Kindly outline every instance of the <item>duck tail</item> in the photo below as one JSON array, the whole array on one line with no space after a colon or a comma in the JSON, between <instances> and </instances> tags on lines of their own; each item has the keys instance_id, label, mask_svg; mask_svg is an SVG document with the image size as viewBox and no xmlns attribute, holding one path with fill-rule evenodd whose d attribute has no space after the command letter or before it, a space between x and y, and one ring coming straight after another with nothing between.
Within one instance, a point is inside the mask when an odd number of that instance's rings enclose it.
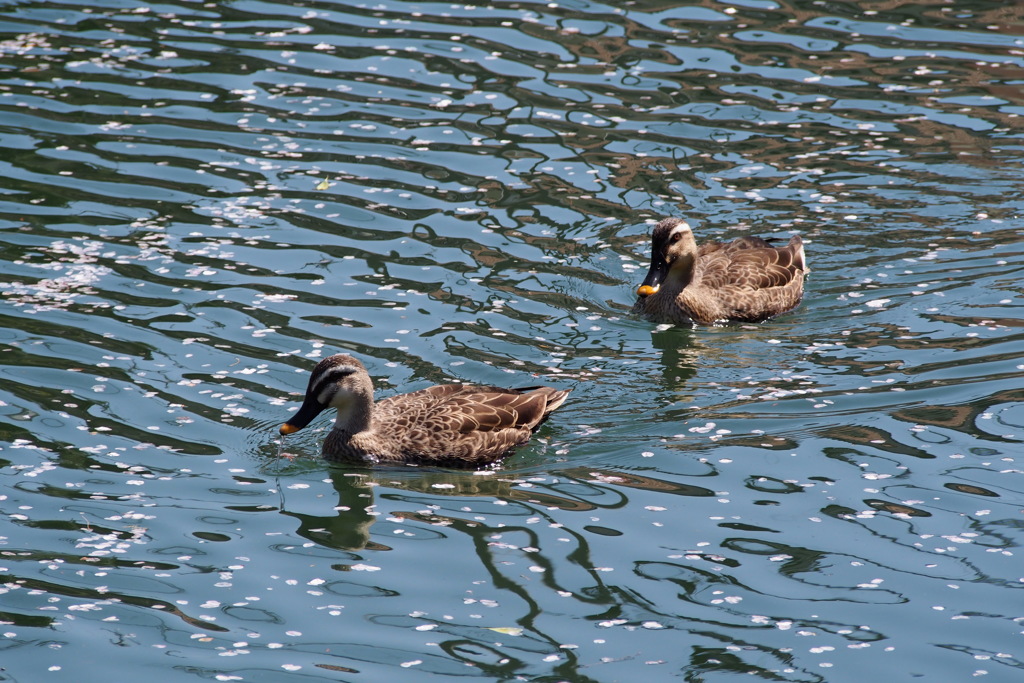
<instances>
[{"instance_id":1,"label":"duck tail","mask_svg":"<svg viewBox=\"0 0 1024 683\"><path fill-rule=\"evenodd\" d=\"M563 404L571 391L572 390L551 390L547 397L547 405L545 411L545 416L549 415Z\"/></svg>"},{"instance_id":2,"label":"duck tail","mask_svg":"<svg viewBox=\"0 0 1024 683\"><path fill-rule=\"evenodd\" d=\"M793 254L793 261L795 266L807 273L811 270L807 267L804 248L803 241L800 235L793 235L790 240L788 245Z\"/></svg>"}]
</instances>

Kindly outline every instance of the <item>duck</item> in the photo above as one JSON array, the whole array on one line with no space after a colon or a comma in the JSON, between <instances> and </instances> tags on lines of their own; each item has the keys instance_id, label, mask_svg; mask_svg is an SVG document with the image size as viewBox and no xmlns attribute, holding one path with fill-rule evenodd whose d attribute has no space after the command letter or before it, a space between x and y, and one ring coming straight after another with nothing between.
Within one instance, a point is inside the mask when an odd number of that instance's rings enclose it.
<instances>
[{"instance_id":1,"label":"duck","mask_svg":"<svg viewBox=\"0 0 1024 683\"><path fill-rule=\"evenodd\" d=\"M437 385L375 401L372 381L364 365L350 354L337 354L321 360L312 371L303 401L298 411L278 429L282 436L293 434L309 424L319 414L330 407L337 410L334 426L323 442L322 455L325 459L369 465L382 464L430 465L443 467L478 468L495 463L529 440L533 431L564 403L570 391L546 386L507 389L491 386L456 384Z\"/></svg>"},{"instance_id":2,"label":"duck","mask_svg":"<svg viewBox=\"0 0 1024 683\"><path fill-rule=\"evenodd\" d=\"M634 312L661 323L714 325L729 322L760 322L791 310L801 302L805 275L808 271L802 237L794 234L785 246L775 246L760 237L745 236L728 243L706 242L698 246L691 228L684 219L669 217L659 221L653 229L651 262L646 277L638 288Z\"/></svg>"}]
</instances>

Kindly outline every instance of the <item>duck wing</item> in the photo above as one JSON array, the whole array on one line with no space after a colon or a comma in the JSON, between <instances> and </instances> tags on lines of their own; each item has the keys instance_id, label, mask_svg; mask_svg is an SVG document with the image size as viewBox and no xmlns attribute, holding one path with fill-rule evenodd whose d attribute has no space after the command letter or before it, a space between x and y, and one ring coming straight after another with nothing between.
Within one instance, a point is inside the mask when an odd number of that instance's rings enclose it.
<instances>
[{"instance_id":1,"label":"duck wing","mask_svg":"<svg viewBox=\"0 0 1024 683\"><path fill-rule=\"evenodd\" d=\"M495 432L507 429L526 429L531 431L543 421L551 411L563 402L568 392L560 392L547 387L534 387L510 390L491 387L472 387L471 390L449 398L445 405L445 411L450 413L449 422L454 430L464 434L476 431ZM553 393L558 395L557 405L551 405Z\"/></svg>"},{"instance_id":2,"label":"duck wing","mask_svg":"<svg viewBox=\"0 0 1024 683\"><path fill-rule=\"evenodd\" d=\"M772 247L764 240L754 237L744 237L713 251L698 264L701 284L713 289L739 289L758 290L786 286L803 275L806 269L802 241L796 234L785 247Z\"/></svg>"},{"instance_id":3,"label":"duck wing","mask_svg":"<svg viewBox=\"0 0 1024 683\"><path fill-rule=\"evenodd\" d=\"M378 429L402 435L405 451L413 455L411 459L445 466L470 467L492 462L514 448L527 442L533 430L555 409L563 403L569 392L548 387L532 387L518 390L487 386L450 384L434 386L418 391L385 399L378 403Z\"/></svg>"}]
</instances>

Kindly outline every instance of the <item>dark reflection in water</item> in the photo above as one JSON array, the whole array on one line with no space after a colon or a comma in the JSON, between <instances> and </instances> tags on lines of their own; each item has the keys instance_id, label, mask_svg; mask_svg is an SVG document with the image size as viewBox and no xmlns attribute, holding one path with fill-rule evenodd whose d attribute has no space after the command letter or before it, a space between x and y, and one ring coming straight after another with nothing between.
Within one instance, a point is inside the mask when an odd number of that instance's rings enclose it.
<instances>
[{"instance_id":1,"label":"dark reflection in water","mask_svg":"<svg viewBox=\"0 0 1024 683\"><path fill-rule=\"evenodd\" d=\"M637 488L664 494L704 497L713 496L714 492L706 488L634 474L579 468L560 470L560 480L543 488L523 487L525 482L502 475L500 471L469 474L425 469L414 474L388 472L386 468L380 473L369 470L346 471L330 478L338 497L333 516L316 516L289 511L286 507L282 512L299 520L298 534L319 544L343 550L392 550L388 546L371 540L373 524L380 523L376 490L383 487L388 491L381 498L391 504L424 504L424 494L430 497L464 497L501 500L506 505L513 504L579 513L607 509L618 509L628 505L628 497L616 493L618 487ZM394 511L388 521L413 520L440 527L453 526L463 531L486 525L433 513L429 507L421 511Z\"/></svg>"}]
</instances>

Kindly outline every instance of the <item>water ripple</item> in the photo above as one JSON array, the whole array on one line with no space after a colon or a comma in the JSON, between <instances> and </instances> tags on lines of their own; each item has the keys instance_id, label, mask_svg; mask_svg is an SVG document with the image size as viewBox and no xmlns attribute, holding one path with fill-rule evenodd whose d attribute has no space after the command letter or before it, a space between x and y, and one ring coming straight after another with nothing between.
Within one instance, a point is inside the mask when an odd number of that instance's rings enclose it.
<instances>
[{"instance_id":1,"label":"water ripple","mask_svg":"<svg viewBox=\"0 0 1024 683\"><path fill-rule=\"evenodd\" d=\"M5 671L22 680L65 674L116 644L118 673L152 668L156 656L188 654L189 667L163 667L173 679L241 680L358 673L381 679L480 672L493 678L584 680L749 674L794 682L868 678L1007 675L1018 669L1016 604L1022 404L1019 85L1023 60L1018 13L1005 3L850 5L630 3L361 4L36 2L0 9L0 139L8 153L0 163L0 363L2 566ZM278 445L274 429L297 404L313 363L337 350L359 354L383 395L453 380L510 385L550 383L574 390L573 397L517 456L486 473L330 468L315 458L326 421ZM812 268L803 305L770 323L695 330L653 325L628 313L650 255L649 221L684 214L701 240L801 232Z\"/></svg>"}]
</instances>

